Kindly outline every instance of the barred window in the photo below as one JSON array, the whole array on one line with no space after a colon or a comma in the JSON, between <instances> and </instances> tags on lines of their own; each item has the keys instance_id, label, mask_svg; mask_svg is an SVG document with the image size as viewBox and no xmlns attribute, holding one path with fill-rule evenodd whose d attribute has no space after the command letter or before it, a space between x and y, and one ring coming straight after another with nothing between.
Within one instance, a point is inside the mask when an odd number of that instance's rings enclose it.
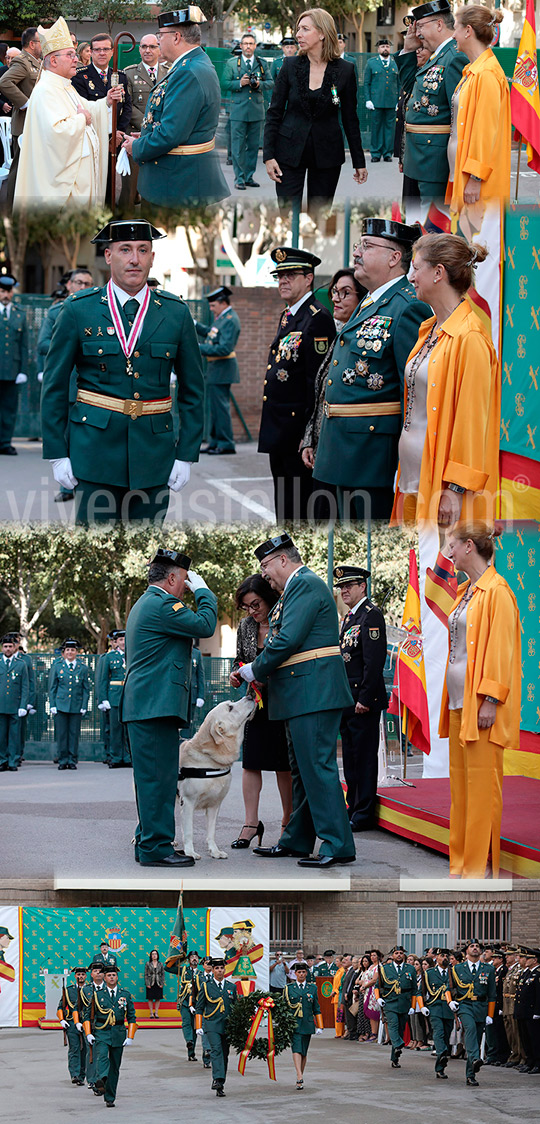
<instances>
[{"instance_id":1,"label":"barred window","mask_svg":"<svg viewBox=\"0 0 540 1124\"><path fill-rule=\"evenodd\" d=\"M283 948L290 948L298 946L303 941L303 912L301 904L285 902L274 902L270 908L270 950L279 950Z\"/></svg>"},{"instance_id":2,"label":"barred window","mask_svg":"<svg viewBox=\"0 0 540 1124\"><path fill-rule=\"evenodd\" d=\"M509 902L492 902L479 900L478 901L462 903L456 907L457 923L457 939L459 943L476 937L479 941L502 941L511 939L511 906Z\"/></svg>"}]
</instances>

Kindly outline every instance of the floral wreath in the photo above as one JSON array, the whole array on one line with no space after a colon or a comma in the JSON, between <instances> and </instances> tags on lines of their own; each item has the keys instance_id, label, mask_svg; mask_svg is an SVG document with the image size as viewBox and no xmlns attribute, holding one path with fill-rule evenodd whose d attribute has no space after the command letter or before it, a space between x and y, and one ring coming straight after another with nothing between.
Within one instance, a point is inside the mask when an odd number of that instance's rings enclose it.
<instances>
[{"instance_id":1,"label":"floral wreath","mask_svg":"<svg viewBox=\"0 0 540 1124\"><path fill-rule=\"evenodd\" d=\"M246 1050L247 1043L253 1023L262 1008L271 1011L273 1034L273 1052L275 1057L290 1046L297 1022L286 1001L282 997L258 990L247 996L241 997L233 1004L226 1026L226 1034L230 1043L239 1054ZM253 1059L268 1060L269 1048L269 1038L258 1037L253 1039L246 1060Z\"/></svg>"}]
</instances>

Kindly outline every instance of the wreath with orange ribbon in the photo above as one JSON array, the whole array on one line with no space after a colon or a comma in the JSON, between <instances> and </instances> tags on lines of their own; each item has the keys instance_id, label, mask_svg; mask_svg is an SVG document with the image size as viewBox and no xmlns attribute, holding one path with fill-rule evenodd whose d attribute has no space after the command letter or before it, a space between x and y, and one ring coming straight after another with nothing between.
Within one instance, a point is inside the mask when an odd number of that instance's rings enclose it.
<instances>
[{"instance_id":1,"label":"wreath with orange ribbon","mask_svg":"<svg viewBox=\"0 0 540 1124\"><path fill-rule=\"evenodd\" d=\"M267 1061L270 1079L275 1080L274 1059L290 1046L297 1021L285 1000L280 997L257 990L250 995L240 998L234 1003L226 1025L226 1034L230 1043L240 1056L238 1068L243 1075L248 1060L256 1059ZM265 1015L268 1023L268 1037L257 1037L257 1032Z\"/></svg>"}]
</instances>

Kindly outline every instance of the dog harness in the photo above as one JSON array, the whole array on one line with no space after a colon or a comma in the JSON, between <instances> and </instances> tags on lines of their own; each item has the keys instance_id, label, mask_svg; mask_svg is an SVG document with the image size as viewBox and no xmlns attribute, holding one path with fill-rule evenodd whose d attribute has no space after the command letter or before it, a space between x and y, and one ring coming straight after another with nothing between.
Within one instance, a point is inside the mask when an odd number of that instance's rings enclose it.
<instances>
[{"instance_id":1,"label":"dog harness","mask_svg":"<svg viewBox=\"0 0 540 1124\"><path fill-rule=\"evenodd\" d=\"M179 782L183 781L184 779L193 778L203 779L227 776L231 771L230 767L218 770L212 769L182 767L179 772Z\"/></svg>"}]
</instances>

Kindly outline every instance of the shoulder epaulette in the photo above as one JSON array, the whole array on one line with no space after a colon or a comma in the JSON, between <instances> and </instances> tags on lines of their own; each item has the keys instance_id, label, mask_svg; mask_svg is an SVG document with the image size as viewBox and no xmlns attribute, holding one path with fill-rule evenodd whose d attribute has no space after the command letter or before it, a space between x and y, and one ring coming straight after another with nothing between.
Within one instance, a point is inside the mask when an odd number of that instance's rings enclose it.
<instances>
[{"instance_id":1,"label":"shoulder epaulette","mask_svg":"<svg viewBox=\"0 0 540 1124\"><path fill-rule=\"evenodd\" d=\"M310 304L309 307L310 311L311 311L313 316L315 316L320 310L321 309L312 304Z\"/></svg>"},{"instance_id":2,"label":"shoulder epaulette","mask_svg":"<svg viewBox=\"0 0 540 1124\"><path fill-rule=\"evenodd\" d=\"M159 288L154 291L158 293L160 298L164 298L169 299L178 303L185 303L183 299L175 294L169 291L164 289Z\"/></svg>"},{"instance_id":3,"label":"shoulder epaulette","mask_svg":"<svg viewBox=\"0 0 540 1124\"><path fill-rule=\"evenodd\" d=\"M77 293L70 295L72 296L65 299L69 300L79 300L94 294L100 290L100 286L95 286L90 288L81 290Z\"/></svg>"}]
</instances>

